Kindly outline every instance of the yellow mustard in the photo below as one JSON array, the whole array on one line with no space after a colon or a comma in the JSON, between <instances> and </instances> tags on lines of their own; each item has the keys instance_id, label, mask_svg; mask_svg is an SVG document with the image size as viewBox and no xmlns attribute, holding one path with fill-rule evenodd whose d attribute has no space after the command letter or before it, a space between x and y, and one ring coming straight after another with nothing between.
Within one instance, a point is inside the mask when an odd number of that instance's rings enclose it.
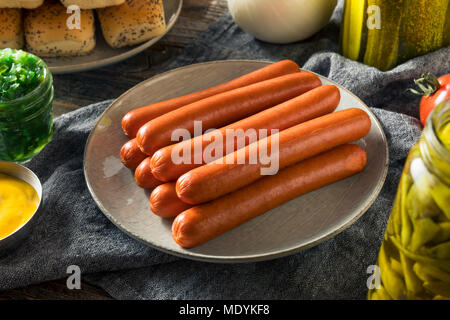
<instances>
[{"instance_id":1,"label":"yellow mustard","mask_svg":"<svg viewBox=\"0 0 450 320\"><path fill-rule=\"evenodd\" d=\"M26 223L32 216L36 210L39 203L39 198L35 189L27 183L19 179L0 173L0 239L4 238L11 234Z\"/></svg>"}]
</instances>

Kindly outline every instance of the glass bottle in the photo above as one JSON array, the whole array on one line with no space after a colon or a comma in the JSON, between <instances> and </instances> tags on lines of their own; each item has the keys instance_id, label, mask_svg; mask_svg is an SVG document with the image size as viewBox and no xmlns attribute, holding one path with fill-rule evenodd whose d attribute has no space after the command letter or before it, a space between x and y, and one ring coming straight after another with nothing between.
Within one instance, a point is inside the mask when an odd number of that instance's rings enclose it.
<instances>
[{"instance_id":1,"label":"glass bottle","mask_svg":"<svg viewBox=\"0 0 450 320\"><path fill-rule=\"evenodd\" d=\"M52 138L53 128L53 120L52 105L54 94L53 82L52 75L45 63L42 63L44 67L44 77L42 82L32 91L16 99L7 101L0 101L0 160L4 160L19 163L25 162L41 151ZM33 56L34 59L41 60L37 57Z\"/></svg>"},{"instance_id":2,"label":"glass bottle","mask_svg":"<svg viewBox=\"0 0 450 320\"><path fill-rule=\"evenodd\" d=\"M450 0L346 0L342 22L340 45L342 54L347 57L375 67L383 71L388 70L412 58L438 49L450 44Z\"/></svg>"},{"instance_id":3,"label":"glass bottle","mask_svg":"<svg viewBox=\"0 0 450 320\"><path fill-rule=\"evenodd\" d=\"M427 120L426 125L420 139L411 150L407 158L387 227L384 239L379 252L377 264L380 272L381 286L377 289L369 290L368 299L450 299L450 98L432 111Z\"/></svg>"}]
</instances>

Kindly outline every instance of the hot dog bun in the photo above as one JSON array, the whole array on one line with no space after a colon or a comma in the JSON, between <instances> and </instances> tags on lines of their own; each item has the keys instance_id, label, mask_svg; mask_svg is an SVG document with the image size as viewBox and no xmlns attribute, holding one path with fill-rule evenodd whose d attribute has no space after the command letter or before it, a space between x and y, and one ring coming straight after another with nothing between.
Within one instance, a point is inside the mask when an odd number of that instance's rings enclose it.
<instances>
[{"instance_id":1,"label":"hot dog bun","mask_svg":"<svg viewBox=\"0 0 450 320\"><path fill-rule=\"evenodd\" d=\"M26 11L24 23L25 35L28 50L40 56L74 56L86 54L93 50L95 46L95 36L94 15L92 10L82 10L80 20L81 24L79 29L74 29L70 30L67 25L67 21L71 14L67 14L66 9L59 1L47 1L45 5L33 10Z\"/></svg>"},{"instance_id":2,"label":"hot dog bun","mask_svg":"<svg viewBox=\"0 0 450 320\"><path fill-rule=\"evenodd\" d=\"M23 34L22 17L22 9L6 9L0 9L0 30L2 31L0 35L0 49L6 48L19 49L23 48L24 42Z\"/></svg>"},{"instance_id":3,"label":"hot dog bun","mask_svg":"<svg viewBox=\"0 0 450 320\"><path fill-rule=\"evenodd\" d=\"M44 1L45 0L0 0L0 8L20 8L33 9L38 7L42 5Z\"/></svg>"},{"instance_id":4,"label":"hot dog bun","mask_svg":"<svg viewBox=\"0 0 450 320\"><path fill-rule=\"evenodd\" d=\"M93 9L102 8L106 7L119 5L123 4L126 0L61 0L62 4L67 7L71 5L76 5L81 9Z\"/></svg>"},{"instance_id":5,"label":"hot dog bun","mask_svg":"<svg viewBox=\"0 0 450 320\"><path fill-rule=\"evenodd\" d=\"M162 35L166 29L164 12L162 0L127 0L123 5L110 7L97 10L103 33L105 40L111 47L116 48L142 43L154 37Z\"/></svg>"}]
</instances>

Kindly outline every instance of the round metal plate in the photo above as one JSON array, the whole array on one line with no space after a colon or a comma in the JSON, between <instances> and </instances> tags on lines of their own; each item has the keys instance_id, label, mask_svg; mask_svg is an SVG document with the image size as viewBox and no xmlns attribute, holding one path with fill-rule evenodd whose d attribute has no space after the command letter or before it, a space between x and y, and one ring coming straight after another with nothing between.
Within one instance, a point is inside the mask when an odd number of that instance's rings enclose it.
<instances>
[{"instance_id":1,"label":"round metal plate","mask_svg":"<svg viewBox=\"0 0 450 320\"><path fill-rule=\"evenodd\" d=\"M321 76L323 84L334 84L339 87L342 98L337 110L355 107L362 109L370 115L372 126L369 134L357 143L367 150L368 160L365 170L357 175L297 198L262 215L200 246L190 249L183 249L174 242L171 236L171 220L163 219L151 213L149 207L149 192L136 186L132 172L121 164L119 152L122 146L127 140L121 129L121 119L125 113L135 108L210 87L265 66L269 62L253 61L217 61L188 66L167 72L147 80L131 89L116 100L104 113L93 130L86 145L84 169L88 187L95 201L106 216L124 232L150 246L175 255L191 259L215 262L243 262L265 260L287 255L317 244L335 235L356 221L374 202L384 183L388 166L388 150L385 135L379 122L367 106L358 98L346 89Z\"/></svg>"}]
</instances>

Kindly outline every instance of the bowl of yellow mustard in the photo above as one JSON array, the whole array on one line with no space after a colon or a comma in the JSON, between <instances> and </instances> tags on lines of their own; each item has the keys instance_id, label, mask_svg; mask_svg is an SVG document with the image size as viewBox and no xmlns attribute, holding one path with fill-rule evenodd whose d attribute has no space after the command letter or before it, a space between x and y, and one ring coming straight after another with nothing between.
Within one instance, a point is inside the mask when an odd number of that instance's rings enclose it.
<instances>
[{"instance_id":1,"label":"bowl of yellow mustard","mask_svg":"<svg viewBox=\"0 0 450 320\"><path fill-rule=\"evenodd\" d=\"M21 165L9 162L0 161L0 256L17 247L26 237L30 232L41 202L42 196L42 186L37 176L29 169Z\"/></svg>"}]
</instances>

